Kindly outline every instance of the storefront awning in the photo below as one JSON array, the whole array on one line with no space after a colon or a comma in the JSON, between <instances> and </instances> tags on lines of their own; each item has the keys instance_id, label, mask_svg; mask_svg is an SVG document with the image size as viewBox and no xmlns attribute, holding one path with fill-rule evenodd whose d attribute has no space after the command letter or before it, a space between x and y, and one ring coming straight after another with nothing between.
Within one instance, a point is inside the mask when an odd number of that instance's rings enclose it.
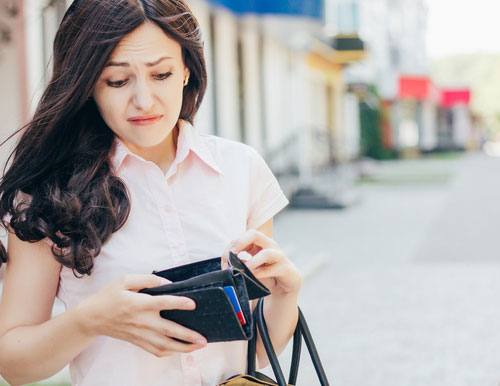
<instances>
[{"instance_id":1,"label":"storefront awning","mask_svg":"<svg viewBox=\"0 0 500 386\"><path fill-rule=\"evenodd\" d=\"M466 88L461 89L441 89L440 107L447 108L452 107L459 104L463 104L467 105L470 103L471 93L470 89Z\"/></svg>"},{"instance_id":2,"label":"storefront awning","mask_svg":"<svg viewBox=\"0 0 500 386\"><path fill-rule=\"evenodd\" d=\"M324 0L309 0L307 1L299 0L218 0L209 0L209 2L215 4L223 6L236 13L241 14L251 13L258 14L273 14L308 17L320 20L323 20Z\"/></svg>"},{"instance_id":3,"label":"storefront awning","mask_svg":"<svg viewBox=\"0 0 500 386\"><path fill-rule=\"evenodd\" d=\"M434 86L430 78L425 76L401 76L399 79L398 91L398 95L399 99L411 99L415 100L422 101L432 98L434 93Z\"/></svg>"}]
</instances>

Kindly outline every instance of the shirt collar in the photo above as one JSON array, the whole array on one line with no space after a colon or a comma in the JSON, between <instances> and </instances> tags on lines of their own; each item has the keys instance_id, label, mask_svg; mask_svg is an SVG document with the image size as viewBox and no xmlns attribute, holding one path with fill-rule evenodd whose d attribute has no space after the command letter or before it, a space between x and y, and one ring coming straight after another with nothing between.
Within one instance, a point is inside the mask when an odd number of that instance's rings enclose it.
<instances>
[{"instance_id":1,"label":"shirt collar","mask_svg":"<svg viewBox=\"0 0 500 386\"><path fill-rule=\"evenodd\" d=\"M177 165L181 163L188 156L190 151L194 152L198 158L218 174L223 175L223 173L215 161L209 148L197 132L189 122L179 119L178 123L179 131L176 156L167 174L167 178L174 174L177 169ZM128 147L116 136L110 158L112 166L116 173L127 157L132 157L145 162L143 159L128 149Z\"/></svg>"}]
</instances>

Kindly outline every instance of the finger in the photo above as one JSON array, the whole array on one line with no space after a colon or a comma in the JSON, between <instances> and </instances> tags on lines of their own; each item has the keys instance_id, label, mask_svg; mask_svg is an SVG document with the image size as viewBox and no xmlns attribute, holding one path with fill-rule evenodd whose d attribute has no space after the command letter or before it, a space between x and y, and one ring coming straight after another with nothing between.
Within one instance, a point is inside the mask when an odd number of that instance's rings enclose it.
<instances>
[{"instance_id":1,"label":"finger","mask_svg":"<svg viewBox=\"0 0 500 386\"><path fill-rule=\"evenodd\" d=\"M262 280L272 278L278 278L282 276L284 269L275 265L271 265L273 266L265 266L259 269L255 274L256 278L260 280Z\"/></svg>"},{"instance_id":2,"label":"finger","mask_svg":"<svg viewBox=\"0 0 500 386\"><path fill-rule=\"evenodd\" d=\"M156 331L150 330L142 330L133 343L159 357L162 357L171 355L175 352L179 352L186 353L191 352L202 347L203 346L192 344L179 342Z\"/></svg>"},{"instance_id":3,"label":"finger","mask_svg":"<svg viewBox=\"0 0 500 386\"><path fill-rule=\"evenodd\" d=\"M277 249L264 249L258 253L245 263L248 268L253 271L261 268L265 266L273 265L285 260L286 258L285 254L281 250Z\"/></svg>"},{"instance_id":4,"label":"finger","mask_svg":"<svg viewBox=\"0 0 500 386\"><path fill-rule=\"evenodd\" d=\"M263 248L257 245L253 244L252 244L246 248L238 253L237 254L240 259L245 262L262 250ZM221 259L221 269L227 269L229 266L228 260L229 258L229 249L228 249L222 254Z\"/></svg>"},{"instance_id":5,"label":"finger","mask_svg":"<svg viewBox=\"0 0 500 386\"><path fill-rule=\"evenodd\" d=\"M148 296L146 300L147 304L147 309L160 311L163 310L194 310L196 307L196 303L191 299L187 297L171 295L159 295L157 296Z\"/></svg>"},{"instance_id":6,"label":"finger","mask_svg":"<svg viewBox=\"0 0 500 386\"><path fill-rule=\"evenodd\" d=\"M163 358L164 357L173 355L175 353L172 351L164 350L160 349L153 345L146 342L136 343L137 347L138 346L149 352L159 358Z\"/></svg>"},{"instance_id":7,"label":"finger","mask_svg":"<svg viewBox=\"0 0 500 386\"><path fill-rule=\"evenodd\" d=\"M285 293L292 292L298 293L302 285L302 279L296 267L292 264L272 264L274 265L267 266L260 269L255 272L257 279L264 282L271 279L275 280L275 283L280 286L281 290L285 292Z\"/></svg>"},{"instance_id":8,"label":"finger","mask_svg":"<svg viewBox=\"0 0 500 386\"><path fill-rule=\"evenodd\" d=\"M252 256L256 255L259 251L260 252L263 248L257 245L253 244L252 245L244 250L244 251L248 253Z\"/></svg>"},{"instance_id":9,"label":"finger","mask_svg":"<svg viewBox=\"0 0 500 386\"><path fill-rule=\"evenodd\" d=\"M205 346L207 342L206 338L197 332L167 319L158 319L158 323L154 323L155 329L163 335L168 337L178 339L199 346Z\"/></svg>"},{"instance_id":10,"label":"finger","mask_svg":"<svg viewBox=\"0 0 500 386\"><path fill-rule=\"evenodd\" d=\"M206 343L202 345L196 344L188 344L177 341L169 337L166 337L166 340L169 341L169 346L168 350L171 350L177 352L185 353L189 353L195 350L202 348L206 346Z\"/></svg>"},{"instance_id":11,"label":"finger","mask_svg":"<svg viewBox=\"0 0 500 386\"><path fill-rule=\"evenodd\" d=\"M229 254L229 249L225 250L221 256L221 269L224 270L228 268L229 266L228 262Z\"/></svg>"},{"instance_id":12,"label":"finger","mask_svg":"<svg viewBox=\"0 0 500 386\"><path fill-rule=\"evenodd\" d=\"M134 291L139 290L145 288L150 288L167 284L172 282L168 280L159 276L150 274L145 275L135 274L131 274L121 277L120 280L123 288Z\"/></svg>"},{"instance_id":13,"label":"finger","mask_svg":"<svg viewBox=\"0 0 500 386\"><path fill-rule=\"evenodd\" d=\"M256 230L249 230L244 234L240 237L232 241L226 250L228 255L230 251L236 254L244 250L249 247L253 244L260 247L264 249L269 248L277 248L277 243L272 239L267 236L263 233Z\"/></svg>"}]
</instances>

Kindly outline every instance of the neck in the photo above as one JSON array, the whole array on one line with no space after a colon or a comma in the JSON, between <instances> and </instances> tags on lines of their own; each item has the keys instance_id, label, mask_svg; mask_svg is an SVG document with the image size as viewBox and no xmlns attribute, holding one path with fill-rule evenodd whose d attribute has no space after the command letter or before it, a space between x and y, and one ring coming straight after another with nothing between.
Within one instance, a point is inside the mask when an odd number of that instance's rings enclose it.
<instances>
[{"instance_id":1,"label":"neck","mask_svg":"<svg viewBox=\"0 0 500 386\"><path fill-rule=\"evenodd\" d=\"M126 146L133 152L145 160L153 162L161 169L163 173L166 173L175 159L176 155L179 132L178 124L176 124L164 141L156 146L146 148L138 147L130 143L126 143Z\"/></svg>"}]
</instances>

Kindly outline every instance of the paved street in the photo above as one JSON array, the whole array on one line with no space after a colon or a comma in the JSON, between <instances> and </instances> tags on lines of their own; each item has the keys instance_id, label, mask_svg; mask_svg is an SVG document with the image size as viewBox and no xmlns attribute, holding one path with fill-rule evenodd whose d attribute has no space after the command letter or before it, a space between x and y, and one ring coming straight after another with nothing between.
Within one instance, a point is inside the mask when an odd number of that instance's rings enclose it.
<instances>
[{"instance_id":1,"label":"paved street","mask_svg":"<svg viewBox=\"0 0 500 386\"><path fill-rule=\"evenodd\" d=\"M498 258L500 219L500 160L477 154L469 154L460 159L438 159L390 162L377 165L376 176L361 185L363 200L357 205L345 211L288 211L278 216L275 223L275 238L302 270L306 277L301 297L301 305L314 335L332 384L347 386L465 386L498 385L500 378L500 310L497 302L500 292L500 266ZM314 385L312 367L308 364L301 369L298 384Z\"/></svg>"}]
</instances>

